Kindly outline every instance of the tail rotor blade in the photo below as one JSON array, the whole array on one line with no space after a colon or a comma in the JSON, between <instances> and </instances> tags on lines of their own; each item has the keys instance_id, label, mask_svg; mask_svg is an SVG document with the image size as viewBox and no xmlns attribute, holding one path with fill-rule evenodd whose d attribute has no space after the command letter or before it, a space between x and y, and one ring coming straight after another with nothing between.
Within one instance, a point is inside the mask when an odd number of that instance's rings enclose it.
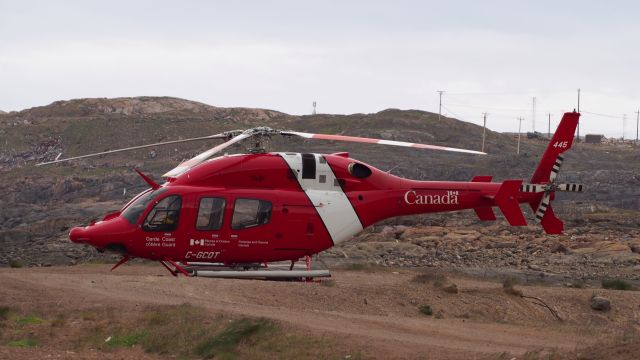
<instances>
[{"instance_id":1,"label":"tail rotor blade","mask_svg":"<svg viewBox=\"0 0 640 360\"><path fill-rule=\"evenodd\" d=\"M583 184L571 183L567 183L563 184L558 184L557 186L557 190L561 191L570 192L582 192L586 189L585 188Z\"/></svg>"},{"instance_id":2,"label":"tail rotor blade","mask_svg":"<svg viewBox=\"0 0 640 360\"><path fill-rule=\"evenodd\" d=\"M520 192L529 193L540 193L545 191L545 185L543 184L522 184L520 187Z\"/></svg>"},{"instance_id":3,"label":"tail rotor blade","mask_svg":"<svg viewBox=\"0 0 640 360\"><path fill-rule=\"evenodd\" d=\"M541 222L544 217L545 214L550 203L550 199L551 195L549 192L546 192L543 197L537 209L536 214L535 216L537 220Z\"/></svg>"},{"instance_id":4,"label":"tail rotor blade","mask_svg":"<svg viewBox=\"0 0 640 360\"><path fill-rule=\"evenodd\" d=\"M559 172L564 159L562 155L558 155L549 175L549 183L554 183L557 176Z\"/></svg>"},{"instance_id":5,"label":"tail rotor blade","mask_svg":"<svg viewBox=\"0 0 640 360\"><path fill-rule=\"evenodd\" d=\"M316 139L364 143L408 147L414 148L435 150L482 155L486 155L486 153L478 151L456 148L441 146L406 142L371 138L339 135L320 134L290 131L281 131L281 135L297 136L309 139Z\"/></svg>"}]
</instances>

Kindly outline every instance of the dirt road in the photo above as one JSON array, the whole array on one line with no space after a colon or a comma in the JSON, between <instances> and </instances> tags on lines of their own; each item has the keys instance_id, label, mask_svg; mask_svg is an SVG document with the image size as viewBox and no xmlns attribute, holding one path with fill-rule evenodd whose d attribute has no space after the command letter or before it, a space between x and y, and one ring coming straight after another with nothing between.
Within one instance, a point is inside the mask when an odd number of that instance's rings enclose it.
<instances>
[{"instance_id":1,"label":"dirt road","mask_svg":"<svg viewBox=\"0 0 640 360\"><path fill-rule=\"evenodd\" d=\"M417 270L333 271L333 282L325 284L171 277L161 267L144 265L125 266L111 273L108 265L84 265L71 267L0 269L0 305L34 309L43 312L63 308L79 310L96 307L119 307L130 309L145 305L194 304L216 313L272 318L305 333L335 337L361 348L367 356L383 358L444 358L449 359L494 358L501 353L521 355L528 351L571 352L599 343L609 343L629 333L637 334L640 328L640 296L635 292L596 290L611 299L614 308L606 314L591 310L588 301L595 289L570 289L558 287L519 286L526 295L540 297L557 310L564 321L558 322L548 310L525 299L504 293L501 282L449 277L446 281L457 285L459 293L449 293L427 281L416 281ZM418 307L424 303L434 308L434 317L420 314Z\"/></svg>"}]
</instances>

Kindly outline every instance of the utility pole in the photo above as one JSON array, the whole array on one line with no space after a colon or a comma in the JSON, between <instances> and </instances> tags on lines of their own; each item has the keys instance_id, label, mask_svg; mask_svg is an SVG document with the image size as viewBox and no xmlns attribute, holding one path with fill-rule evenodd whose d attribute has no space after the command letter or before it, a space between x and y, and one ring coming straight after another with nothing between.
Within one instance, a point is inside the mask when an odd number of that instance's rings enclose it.
<instances>
[{"instance_id":1,"label":"utility pole","mask_svg":"<svg viewBox=\"0 0 640 360\"><path fill-rule=\"evenodd\" d=\"M622 140L624 143L624 139L626 127L626 114L623 114L622 123Z\"/></svg>"},{"instance_id":2,"label":"utility pole","mask_svg":"<svg viewBox=\"0 0 640 360\"><path fill-rule=\"evenodd\" d=\"M640 123L640 109L636 111L637 118L636 125L636 140L635 142L637 146L638 144L639 138L638 140L639 131L638 131Z\"/></svg>"},{"instance_id":3,"label":"utility pole","mask_svg":"<svg viewBox=\"0 0 640 360\"><path fill-rule=\"evenodd\" d=\"M440 122L441 118L442 101L442 96L444 92L445 91L437 91L439 94L439 117L438 119Z\"/></svg>"},{"instance_id":4,"label":"utility pole","mask_svg":"<svg viewBox=\"0 0 640 360\"><path fill-rule=\"evenodd\" d=\"M580 113L580 93L581 91L579 87L577 90L578 97L577 98L577 112ZM577 142L580 142L580 122L578 122L577 129Z\"/></svg>"},{"instance_id":5,"label":"utility pole","mask_svg":"<svg viewBox=\"0 0 640 360\"><path fill-rule=\"evenodd\" d=\"M536 123L536 117L535 119L536 113L536 97L533 97L532 100L532 132L535 133L536 131L535 127Z\"/></svg>"},{"instance_id":6,"label":"utility pole","mask_svg":"<svg viewBox=\"0 0 640 360\"><path fill-rule=\"evenodd\" d=\"M520 117L518 118L519 122L518 136L517 151L518 156L520 152L520 148L521 132L521 127L522 121L525 119L522 117Z\"/></svg>"},{"instance_id":7,"label":"utility pole","mask_svg":"<svg viewBox=\"0 0 640 360\"><path fill-rule=\"evenodd\" d=\"M487 115L488 115L485 111L483 114L483 127L482 144L482 150L480 151L484 152L485 146L486 128L486 123Z\"/></svg>"},{"instance_id":8,"label":"utility pole","mask_svg":"<svg viewBox=\"0 0 640 360\"><path fill-rule=\"evenodd\" d=\"M551 119L551 113L548 113L548 138L551 139L550 133Z\"/></svg>"}]
</instances>

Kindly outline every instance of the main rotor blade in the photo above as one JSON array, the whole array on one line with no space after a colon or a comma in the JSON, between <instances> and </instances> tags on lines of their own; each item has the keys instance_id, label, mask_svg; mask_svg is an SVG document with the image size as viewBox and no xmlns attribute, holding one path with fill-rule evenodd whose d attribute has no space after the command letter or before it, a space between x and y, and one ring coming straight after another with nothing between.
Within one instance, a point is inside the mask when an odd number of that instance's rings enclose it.
<instances>
[{"instance_id":1,"label":"main rotor blade","mask_svg":"<svg viewBox=\"0 0 640 360\"><path fill-rule=\"evenodd\" d=\"M281 134L286 135L294 135L309 139L316 139L366 143L397 146L445 151L474 154L485 155L487 154L483 152L449 147L448 147L415 143L370 138L338 135L318 134L290 131L281 131Z\"/></svg>"},{"instance_id":2,"label":"main rotor blade","mask_svg":"<svg viewBox=\"0 0 640 360\"><path fill-rule=\"evenodd\" d=\"M257 134L246 131L226 142L216 146L182 163L173 169L161 176L164 177L176 177L208 159L208 158L226 148L242 140Z\"/></svg>"},{"instance_id":3,"label":"main rotor blade","mask_svg":"<svg viewBox=\"0 0 640 360\"><path fill-rule=\"evenodd\" d=\"M169 141L131 147L112 150L102 152L67 158L61 159L57 159L52 161L44 162L36 164L36 166L46 165L80 159L121 152L134 150L151 147L167 145L186 142L205 140L223 138L227 138L231 136L234 132L232 131L208 136L185 139Z\"/></svg>"}]
</instances>

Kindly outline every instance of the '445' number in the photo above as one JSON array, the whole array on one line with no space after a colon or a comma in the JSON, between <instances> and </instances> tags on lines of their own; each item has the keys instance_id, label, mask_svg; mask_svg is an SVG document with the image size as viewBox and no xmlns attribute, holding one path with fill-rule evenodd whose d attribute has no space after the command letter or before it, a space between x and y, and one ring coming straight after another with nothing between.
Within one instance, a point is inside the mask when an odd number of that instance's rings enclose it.
<instances>
[{"instance_id":1,"label":"'445' number","mask_svg":"<svg viewBox=\"0 0 640 360\"><path fill-rule=\"evenodd\" d=\"M568 146L568 141L556 141L553 145L554 148L567 148Z\"/></svg>"}]
</instances>

